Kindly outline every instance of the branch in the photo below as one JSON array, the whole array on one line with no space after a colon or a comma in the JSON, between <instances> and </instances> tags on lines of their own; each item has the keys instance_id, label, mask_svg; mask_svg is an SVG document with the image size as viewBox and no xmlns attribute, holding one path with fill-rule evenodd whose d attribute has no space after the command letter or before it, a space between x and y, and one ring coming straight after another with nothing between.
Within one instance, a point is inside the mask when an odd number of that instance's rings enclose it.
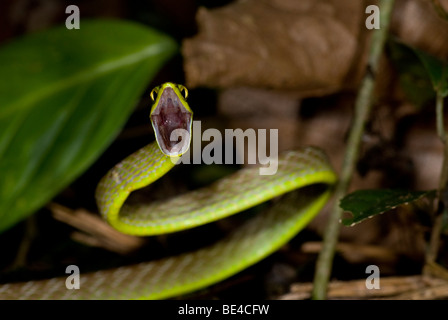
<instances>
[{"instance_id":1,"label":"branch","mask_svg":"<svg viewBox=\"0 0 448 320\"><path fill-rule=\"evenodd\" d=\"M432 264L436 262L440 244L440 237L443 225L443 219L448 213L447 209L448 209L447 189L448 183L448 148L446 134L444 127L443 95L437 90L436 105L436 126L438 135L443 144L444 152L438 194L438 204L436 210L436 215L434 225L432 229L430 240L425 259L426 264ZM425 268L423 273L426 273Z\"/></svg>"},{"instance_id":2,"label":"branch","mask_svg":"<svg viewBox=\"0 0 448 320\"><path fill-rule=\"evenodd\" d=\"M339 201L347 192L355 167L358 156L361 139L371 110L373 93L379 62L384 46L389 27L389 24L394 3L394 0L379 0L380 13L380 29L375 30L372 35L367 71L364 77L356 100L355 109L355 118L350 133L340 178L335 190L335 199L324 237L324 242L322 250L318 258L314 280L313 299L325 299L326 295L327 287L330 276L335 249L339 234L341 216L343 211L339 206Z\"/></svg>"}]
</instances>

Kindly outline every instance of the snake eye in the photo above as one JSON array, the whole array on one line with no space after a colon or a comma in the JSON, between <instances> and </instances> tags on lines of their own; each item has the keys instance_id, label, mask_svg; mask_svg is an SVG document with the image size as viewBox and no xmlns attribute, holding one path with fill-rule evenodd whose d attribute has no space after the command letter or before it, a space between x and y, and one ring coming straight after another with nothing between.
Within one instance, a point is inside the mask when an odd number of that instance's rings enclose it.
<instances>
[{"instance_id":1,"label":"snake eye","mask_svg":"<svg viewBox=\"0 0 448 320\"><path fill-rule=\"evenodd\" d=\"M153 101L155 101L154 94L157 94L159 90L159 87L156 87L151 91L150 96Z\"/></svg>"},{"instance_id":2,"label":"snake eye","mask_svg":"<svg viewBox=\"0 0 448 320\"><path fill-rule=\"evenodd\" d=\"M179 91L180 89L181 94L183 94L185 100L186 98L187 100L188 94L188 90L185 86L181 85L178 85Z\"/></svg>"}]
</instances>

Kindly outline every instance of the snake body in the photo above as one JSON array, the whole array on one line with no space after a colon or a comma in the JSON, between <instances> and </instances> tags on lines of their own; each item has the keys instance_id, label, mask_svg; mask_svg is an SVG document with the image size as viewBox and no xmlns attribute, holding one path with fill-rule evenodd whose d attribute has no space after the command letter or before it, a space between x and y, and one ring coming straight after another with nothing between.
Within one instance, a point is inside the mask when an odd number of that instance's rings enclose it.
<instances>
[{"instance_id":1,"label":"snake body","mask_svg":"<svg viewBox=\"0 0 448 320\"><path fill-rule=\"evenodd\" d=\"M173 297L206 287L230 276L259 261L286 243L304 227L321 209L329 198L336 176L323 152L317 148L309 147L281 154L278 158L278 169L275 175L259 175L258 168L245 168L206 187L166 200L146 204L130 205L125 203L131 191L147 186L167 173L175 164L181 154L169 155L161 151L160 140L142 148L126 158L109 171L98 184L96 197L100 213L113 227L125 233L142 236L173 232L221 219L283 194L269 209L246 222L223 239L208 247L176 256L116 269L99 271L80 275L80 289L68 290L65 285L66 277L22 283L0 285L0 299L159 299ZM182 103L184 98L180 93L183 87L168 83L158 89L158 99L166 88L172 88Z\"/></svg>"}]
</instances>

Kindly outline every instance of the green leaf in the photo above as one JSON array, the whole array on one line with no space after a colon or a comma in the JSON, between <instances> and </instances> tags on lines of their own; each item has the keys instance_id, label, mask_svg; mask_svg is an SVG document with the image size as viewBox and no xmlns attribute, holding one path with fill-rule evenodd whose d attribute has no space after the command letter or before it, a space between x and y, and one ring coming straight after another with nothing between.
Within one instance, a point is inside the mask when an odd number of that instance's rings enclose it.
<instances>
[{"instance_id":1,"label":"green leaf","mask_svg":"<svg viewBox=\"0 0 448 320\"><path fill-rule=\"evenodd\" d=\"M423 51L416 49L414 49L417 55L422 62L426 69L430 77L435 91L443 97L448 96L448 62L440 60L428 54Z\"/></svg>"},{"instance_id":2,"label":"green leaf","mask_svg":"<svg viewBox=\"0 0 448 320\"><path fill-rule=\"evenodd\" d=\"M428 196L430 197L435 195L435 190L427 191L409 191L401 190L379 189L377 190L358 190L344 197L340 202L340 207L344 210L352 213L353 217L349 218L343 219L342 223L347 226L352 226L362 221L375 215L380 214L405 204L416 201L424 196Z\"/></svg>"},{"instance_id":3,"label":"green leaf","mask_svg":"<svg viewBox=\"0 0 448 320\"><path fill-rule=\"evenodd\" d=\"M131 22L107 20L81 21L81 29L68 30L64 26L21 38L0 48L0 231L4 230L36 211L83 172L105 149L112 141L126 121L143 91L157 71L177 50L177 44L169 37L146 27Z\"/></svg>"},{"instance_id":4,"label":"green leaf","mask_svg":"<svg viewBox=\"0 0 448 320\"><path fill-rule=\"evenodd\" d=\"M399 41L391 38L388 42L388 48L389 54L394 66L398 72L398 77L400 86L409 101L419 109L423 108L429 103L433 101L435 96L434 90L428 74L425 68L413 49L407 46Z\"/></svg>"}]
</instances>

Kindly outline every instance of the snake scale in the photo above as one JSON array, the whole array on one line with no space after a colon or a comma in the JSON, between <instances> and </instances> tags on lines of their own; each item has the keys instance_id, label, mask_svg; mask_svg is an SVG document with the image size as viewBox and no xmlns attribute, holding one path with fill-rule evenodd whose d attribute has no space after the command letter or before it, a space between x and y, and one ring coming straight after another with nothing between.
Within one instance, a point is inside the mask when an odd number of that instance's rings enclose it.
<instances>
[{"instance_id":1,"label":"snake scale","mask_svg":"<svg viewBox=\"0 0 448 320\"><path fill-rule=\"evenodd\" d=\"M336 176L323 151L313 147L307 147L279 154L277 172L272 175L260 175L257 167L244 168L205 187L175 197L146 204L131 205L126 203L129 194L135 190L145 187L161 177L174 167L190 143L192 112L186 101L187 91L185 87L171 83L165 83L150 92L154 102L150 115L156 135L156 142L149 144L126 158L110 170L97 185L96 196L99 211L106 221L121 232L142 236L162 234L190 228L221 219L281 195L270 208L245 222L221 240L205 248L175 256L115 269L80 274L80 289L69 290L66 286L66 277L0 285L0 299L160 299L174 297L206 287L233 275L271 254L295 236L323 207L331 195L331 186L336 182ZM170 138L177 128L189 133L180 140Z\"/></svg>"}]
</instances>

